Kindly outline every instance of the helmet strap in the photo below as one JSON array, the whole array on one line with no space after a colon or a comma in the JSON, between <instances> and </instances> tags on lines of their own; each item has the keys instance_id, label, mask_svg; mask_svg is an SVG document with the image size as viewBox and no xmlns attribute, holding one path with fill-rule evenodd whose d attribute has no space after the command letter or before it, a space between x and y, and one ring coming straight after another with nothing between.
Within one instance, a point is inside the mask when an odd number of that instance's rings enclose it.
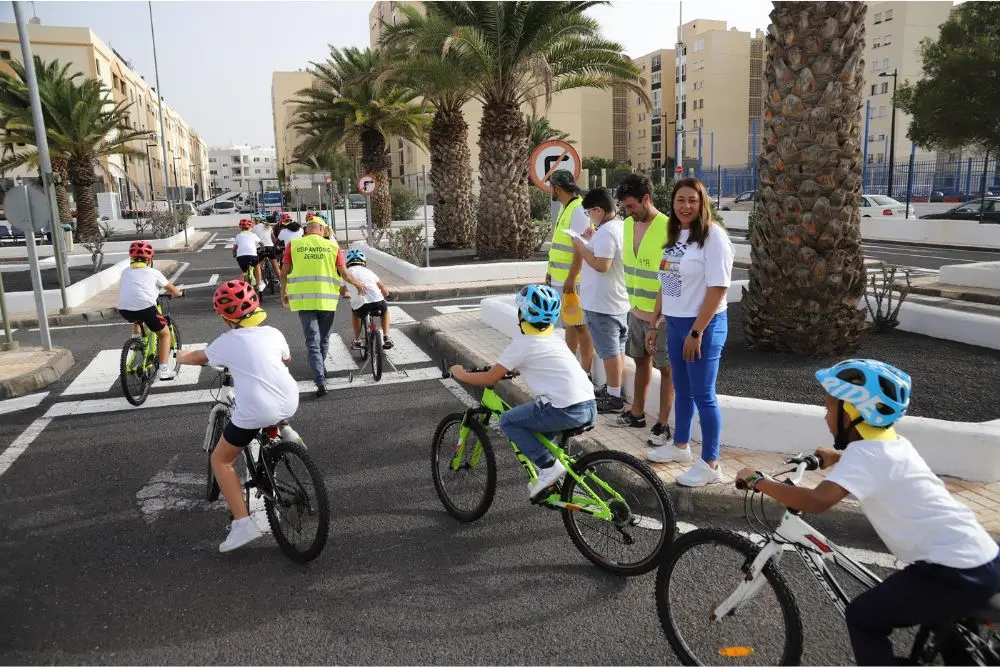
<instances>
[{"instance_id":1,"label":"helmet strap","mask_svg":"<svg viewBox=\"0 0 1000 667\"><path fill-rule=\"evenodd\" d=\"M837 406L837 432L834 439L834 448L837 450L844 450L850 443L862 438L858 432L855 427L864 422L863 416L856 418L846 424L844 418L847 414L844 408L844 400L839 400Z\"/></svg>"}]
</instances>

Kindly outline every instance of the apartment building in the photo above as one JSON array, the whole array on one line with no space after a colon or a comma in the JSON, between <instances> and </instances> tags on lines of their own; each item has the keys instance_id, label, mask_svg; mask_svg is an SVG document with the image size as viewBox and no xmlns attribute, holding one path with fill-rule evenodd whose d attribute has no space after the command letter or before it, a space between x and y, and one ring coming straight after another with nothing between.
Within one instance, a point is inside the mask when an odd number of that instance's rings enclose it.
<instances>
[{"instance_id":1,"label":"apartment building","mask_svg":"<svg viewBox=\"0 0 1000 667\"><path fill-rule=\"evenodd\" d=\"M675 51L666 49L661 49L632 60L640 68L646 92L652 102L652 109L647 108L639 95L633 92L627 93L625 101L627 114L628 156L633 167L642 171L673 167L675 152L675 137L674 124L676 119L675 110Z\"/></svg>"},{"instance_id":2,"label":"apartment building","mask_svg":"<svg viewBox=\"0 0 1000 667\"><path fill-rule=\"evenodd\" d=\"M216 194L228 191L244 191L252 193L276 189L277 177L276 151L274 147L267 147L243 145L210 148L208 152L209 172L211 183L211 194Z\"/></svg>"},{"instance_id":3,"label":"apartment building","mask_svg":"<svg viewBox=\"0 0 1000 667\"><path fill-rule=\"evenodd\" d=\"M27 27L33 54L47 61L57 59L63 63L70 63L85 76L100 79L111 93L113 101L130 103L128 122L132 128L148 132L148 139L135 142L134 148L143 153L143 157L111 156L104 161L103 169L97 169L95 192L112 190L120 193L123 206L139 206L153 199L165 199L168 193L164 189L164 171L169 180L170 198L190 201L204 198L208 183L207 147L201 138L184 120L177 111L164 102L163 115L166 144L166 156L162 152L160 139L159 103L155 89L136 71L128 59L105 43L88 28L41 25L33 20ZM0 69L10 71L3 61L22 60L16 24L0 23ZM23 168L10 176L28 175Z\"/></svg>"}]
</instances>

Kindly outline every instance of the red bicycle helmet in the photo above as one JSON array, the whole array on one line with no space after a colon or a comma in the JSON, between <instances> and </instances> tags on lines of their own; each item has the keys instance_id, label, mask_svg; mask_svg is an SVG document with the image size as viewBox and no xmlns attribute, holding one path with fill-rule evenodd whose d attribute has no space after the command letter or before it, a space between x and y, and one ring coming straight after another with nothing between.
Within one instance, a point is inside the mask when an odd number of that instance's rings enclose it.
<instances>
[{"instance_id":1,"label":"red bicycle helmet","mask_svg":"<svg viewBox=\"0 0 1000 667\"><path fill-rule=\"evenodd\" d=\"M130 258L134 260L147 261L152 260L155 253L154 249L150 243L146 241L135 241L130 245L128 254Z\"/></svg>"},{"instance_id":2,"label":"red bicycle helmet","mask_svg":"<svg viewBox=\"0 0 1000 667\"><path fill-rule=\"evenodd\" d=\"M239 221L239 228L242 230L252 230L253 225L252 219L244 218Z\"/></svg>"},{"instance_id":3,"label":"red bicycle helmet","mask_svg":"<svg viewBox=\"0 0 1000 667\"><path fill-rule=\"evenodd\" d=\"M229 320L240 320L254 313L260 305L259 296L249 283L239 280L230 280L220 285L216 290L213 296L213 308L221 316Z\"/></svg>"}]
</instances>

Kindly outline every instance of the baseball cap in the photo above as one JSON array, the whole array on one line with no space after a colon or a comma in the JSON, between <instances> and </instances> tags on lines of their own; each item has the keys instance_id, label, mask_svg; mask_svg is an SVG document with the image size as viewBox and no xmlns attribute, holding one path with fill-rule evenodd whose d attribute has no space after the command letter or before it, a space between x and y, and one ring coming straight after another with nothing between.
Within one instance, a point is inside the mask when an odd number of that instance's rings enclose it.
<instances>
[{"instance_id":1,"label":"baseball cap","mask_svg":"<svg viewBox=\"0 0 1000 667\"><path fill-rule=\"evenodd\" d=\"M553 172L548 179L549 185L557 186L567 191L574 192L580 192L581 188L576 184L573 175L570 171L564 169L560 169Z\"/></svg>"}]
</instances>

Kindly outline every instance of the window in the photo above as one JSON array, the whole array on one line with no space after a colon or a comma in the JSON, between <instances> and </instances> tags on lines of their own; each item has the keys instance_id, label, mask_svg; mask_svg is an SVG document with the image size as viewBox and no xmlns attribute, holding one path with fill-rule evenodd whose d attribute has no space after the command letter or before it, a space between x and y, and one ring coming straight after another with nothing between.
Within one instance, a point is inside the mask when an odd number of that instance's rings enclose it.
<instances>
[{"instance_id":1,"label":"window","mask_svg":"<svg viewBox=\"0 0 1000 667\"><path fill-rule=\"evenodd\" d=\"M888 86L889 86L888 82L883 82L881 83L880 94L884 94L888 93Z\"/></svg>"},{"instance_id":2,"label":"window","mask_svg":"<svg viewBox=\"0 0 1000 667\"><path fill-rule=\"evenodd\" d=\"M661 68L662 63L662 59L660 55L653 55L651 61L651 65L652 69L657 70Z\"/></svg>"},{"instance_id":3,"label":"window","mask_svg":"<svg viewBox=\"0 0 1000 667\"><path fill-rule=\"evenodd\" d=\"M883 18L883 12L879 12L874 14L874 24L879 24L881 23Z\"/></svg>"},{"instance_id":4,"label":"window","mask_svg":"<svg viewBox=\"0 0 1000 667\"><path fill-rule=\"evenodd\" d=\"M875 95L877 94L877 84L873 84L871 87L870 95L874 96Z\"/></svg>"},{"instance_id":5,"label":"window","mask_svg":"<svg viewBox=\"0 0 1000 667\"><path fill-rule=\"evenodd\" d=\"M884 117L888 115L888 107L886 106L881 106L879 109L879 115L880 117Z\"/></svg>"},{"instance_id":6,"label":"window","mask_svg":"<svg viewBox=\"0 0 1000 667\"><path fill-rule=\"evenodd\" d=\"M253 160L253 162L260 162L261 160L261 158L259 157L254 157Z\"/></svg>"},{"instance_id":7,"label":"window","mask_svg":"<svg viewBox=\"0 0 1000 667\"><path fill-rule=\"evenodd\" d=\"M874 37L872 43L872 47L873 49L878 48L881 46L881 38L879 37Z\"/></svg>"},{"instance_id":8,"label":"window","mask_svg":"<svg viewBox=\"0 0 1000 667\"><path fill-rule=\"evenodd\" d=\"M209 158L209 163L214 163L216 162L216 158L212 157Z\"/></svg>"},{"instance_id":9,"label":"window","mask_svg":"<svg viewBox=\"0 0 1000 667\"><path fill-rule=\"evenodd\" d=\"M704 39L694 41L693 49L695 53L704 50L705 46Z\"/></svg>"},{"instance_id":10,"label":"window","mask_svg":"<svg viewBox=\"0 0 1000 667\"><path fill-rule=\"evenodd\" d=\"M661 149L662 144L659 142L654 142L653 144L652 142L652 147L651 151L654 155L659 154L661 153L662 147Z\"/></svg>"},{"instance_id":11,"label":"window","mask_svg":"<svg viewBox=\"0 0 1000 667\"><path fill-rule=\"evenodd\" d=\"M891 35L885 35L882 39L882 44L883 46L887 46L891 44Z\"/></svg>"},{"instance_id":12,"label":"window","mask_svg":"<svg viewBox=\"0 0 1000 667\"><path fill-rule=\"evenodd\" d=\"M883 59L881 68L882 70L886 70L890 68L890 59L888 58L884 58L886 59Z\"/></svg>"},{"instance_id":13,"label":"window","mask_svg":"<svg viewBox=\"0 0 1000 667\"><path fill-rule=\"evenodd\" d=\"M101 69L99 60L95 59L95 61L96 71L99 76L101 75Z\"/></svg>"},{"instance_id":14,"label":"window","mask_svg":"<svg viewBox=\"0 0 1000 667\"><path fill-rule=\"evenodd\" d=\"M261 169L255 169L254 172L256 174L261 174Z\"/></svg>"},{"instance_id":15,"label":"window","mask_svg":"<svg viewBox=\"0 0 1000 667\"><path fill-rule=\"evenodd\" d=\"M884 20L887 22L892 20L893 16L893 11L894 10L890 9L885 11L884 16Z\"/></svg>"},{"instance_id":16,"label":"window","mask_svg":"<svg viewBox=\"0 0 1000 667\"><path fill-rule=\"evenodd\" d=\"M8 50L0 50L0 59L5 60L11 60L11 52Z\"/></svg>"},{"instance_id":17,"label":"window","mask_svg":"<svg viewBox=\"0 0 1000 667\"><path fill-rule=\"evenodd\" d=\"M210 170L209 173L210 175L215 176L218 174L217 170Z\"/></svg>"},{"instance_id":18,"label":"window","mask_svg":"<svg viewBox=\"0 0 1000 667\"><path fill-rule=\"evenodd\" d=\"M654 84L659 84L661 83L661 79L662 73L658 71L652 74L651 83Z\"/></svg>"}]
</instances>

